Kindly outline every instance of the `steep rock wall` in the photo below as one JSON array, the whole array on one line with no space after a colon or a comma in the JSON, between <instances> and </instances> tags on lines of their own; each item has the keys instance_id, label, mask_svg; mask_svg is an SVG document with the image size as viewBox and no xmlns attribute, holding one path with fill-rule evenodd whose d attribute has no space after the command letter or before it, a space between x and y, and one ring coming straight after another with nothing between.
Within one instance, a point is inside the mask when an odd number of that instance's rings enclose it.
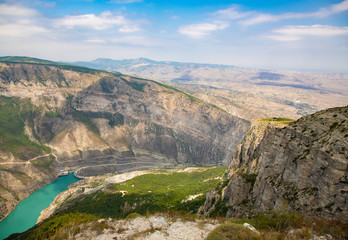
<instances>
[{"instance_id":1,"label":"steep rock wall","mask_svg":"<svg viewBox=\"0 0 348 240\"><path fill-rule=\"evenodd\" d=\"M313 216L318 216L348 221L348 206L347 201L348 195L348 107L341 107L323 111L304 117L284 128L266 128L263 138L254 139L253 144L248 140L253 139L248 134L244 141L239 147L230 167L225 185L220 194L218 190L211 192L204 207L201 208L201 213L206 215L223 208L227 216L246 215L250 213L267 212L274 210L295 210ZM212 201L213 198L220 200L219 205L214 204L219 201Z\"/></svg>"}]
</instances>

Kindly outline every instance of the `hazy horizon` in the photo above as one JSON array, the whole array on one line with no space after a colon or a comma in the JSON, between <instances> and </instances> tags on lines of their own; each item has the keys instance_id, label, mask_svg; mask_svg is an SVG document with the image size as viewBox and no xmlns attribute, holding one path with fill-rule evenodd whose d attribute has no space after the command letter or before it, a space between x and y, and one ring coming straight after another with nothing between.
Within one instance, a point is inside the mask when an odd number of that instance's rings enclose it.
<instances>
[{"instance_id":1,"label":"hazy horizon","mask_svg":"<svg viewBox=\"0 0 348 240\"><path fill-rule=\"evenodd\" d=\"M170 61L229 65L248 68L310 72L331 72L348 73L348 0L304 0L276 1L272 0L259 2L254 0L216 1L180 1L117 0L101 1L85 0L65 1L61 0L47 1L32 0L26 1L0 0L0 55L27 56L63 62L90 61L99 58L107 58L118 60L144 57L158 61Z\"/></svg>"}]
</instances>

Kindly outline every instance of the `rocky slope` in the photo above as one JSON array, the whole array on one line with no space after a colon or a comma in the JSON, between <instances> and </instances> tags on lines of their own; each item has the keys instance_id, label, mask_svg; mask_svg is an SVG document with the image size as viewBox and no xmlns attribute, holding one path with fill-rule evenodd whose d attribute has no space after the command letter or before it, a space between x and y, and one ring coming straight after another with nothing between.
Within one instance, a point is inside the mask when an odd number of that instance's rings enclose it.
<instances>
[{"instance_id":1,"label":"rocky slope","mask_svg":"<svg viewBox=\"0 0 348 240\"><path fill-rule=\"evenodd\" d=\"M1 96L0 103L1 116L0 155L0 219L4 218L22 200L38 189L55 179L60 167L58 162L53 161L54 156L48 154L51 150L41 144L47 145L53 134L63 130L68 125L73 123L73 119L69 120L64 120L57 114L66 108L66 97L77 92L101 78L111 74L100 71L77 67L51 65L46 63L40 64L33 63L0 62L0 92Z\"/></svg>"},{"instance_id":2,"label":"rocky slope","mask_svg":"<svg viewBox=\"0 0 348 240\"><path fill-rule=\"evenodd\" d=\"M274 210L295 210L313 216L318 216L336 219L347 222L348 210L347 206L348 192L348 107L342 107L325 110L302 118L288 126L282 128L270 126L259 125L252 127L239 147L230 166L226 180L220 190L216 189L207 194L207 200L201 210L201 214L207 215L219 212L231 216L245 215Z\"/></svg>"},{"instance_id":3,"label":"rocky slope","mask_svg":"<svg viewBox=\"0 0 348 240\"><path fill-rule=\"evenodd\" d=\"M149 80L67 65L29 59L25 62L6 61L0 62L0 93L7 102L17 102L17 111L13 118L20 119L19 130L26 143L21 152L26 152L34 144L38 150L23 158L11 148L4 148L8 142L7 136L1 136L0 148L1 152L0 156L1 196L0 200L2 217L11 211L17 202L56 177L56 173L61 169L78 169L79 176L88 176L110 172L119 172L181 163L203 165L227 165L232 158L234 149L240 142L249 126L249 122L233 116L188 94L171 87ZM11 184L11 178L17 179L22 184ZM0 110L11 112L10 108ZM28 173L27 177L21 173Z\"/></svg>"}]
</instances>

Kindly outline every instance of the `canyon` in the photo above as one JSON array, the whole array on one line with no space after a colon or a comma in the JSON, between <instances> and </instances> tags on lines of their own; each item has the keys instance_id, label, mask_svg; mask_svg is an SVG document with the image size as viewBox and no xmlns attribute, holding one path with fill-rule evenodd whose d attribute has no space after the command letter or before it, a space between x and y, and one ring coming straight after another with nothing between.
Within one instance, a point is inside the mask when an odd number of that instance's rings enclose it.
<instances>
[{"instance_id":1,"label":"canyon","mask_svg":"<svg viewBox=\"0 0 348 240\"><path fill-rule=\"evenodd\" d=\"M163 166L183 164L194 165L228 165L233 156L234 151L250 125L248 121L231 115L216 106L207 103L178 89L150 80L68 65L23 58L9 58L0 63L0 75L1 103L3 116L16 109L14 115L2 121L0 185L0 193L1 217L5 217L19 201L34 191L55 179L60 170L75 170L79 177L83 177L112 172L118 172ZM17 143L8 136L11 127L15 128L21 142ZM12 118L19 118L13 123ZM17 126L10 126L16 122Z\"/></svg>"},{"instance_id":2,"label":"canyon","mask_svg":"<svg viewBox=\"0 0 348 240\"><path fill-rule=\"evenodd\" d=\"M83 219L80 225L63 227L70 234L71 228L83 229L82 234L75 234L75 238L83 238L84 234L92 234L96 237L124 236L137 236L144 237L158 219L167 225L162 229L156 229L154 236L167 235L177 223L184 229L188 228L205 236L219 225L212 217L257 219L262 214L280 217L281 221L292 215L285 215L294 212L305 217L333 220L340 224L347 223L348 210L346 201L348 192L348 106L342 106L346 99L345 84L340 90L334 86L322 85L317 78L317 85L293 85L286 73L258 71L248 73L250 91L245 89L231 90L235 83L215 79L210 86L200 81L209 81L214 78L198 78L189 84L183 83L184 79L171 79L172 70L168 72L168 78L160 82L117 72L111 72L73 65L23 57L2 57L0 61L0 207L1 220L14 209L18 202L53 180L63 171L74 171L76 176L82 179L57 196L52 204L42 212L37 225L23 234L13 235L14 240L38 235L46 225L66 217ZM128 62L130 66L124 70L151 68L160 64L146 59ZM210 219L206 221L195 220L182 224L180 219L172 220L170 216L183 212ZM229 75L231 70L247 71L243 69L221 66L187 64L186 69L225 69ZM335 78L335 82L344 81L345 75L328 74L322 77ZM111 217L124 218L137 213L136 220L115 221ZM146 225L144 232L131 231L134 224ZM261 94L269 85L260 81L278 81L269 91ZM176 69L180 74L185 65L177 63ZM119 222L128 226L126 230L119 229ZM94 225L103 229L93 233ZM344 231L337 233L339 237L348 235ZM303 103L304 96L310 93L310 97ZM315 98L323 96L321 100L314 104ZM318 111L332 105L340 106ZM223 88L214 87L219 81ZM172 67L174 63L160 63ZM288 235L294 229L286 229ZM255 91L256 84L261 92ZM277 232L281 237L286 233ZM296 106L296 98L301 99ZM263 232L263 237L271 233ZM155 214L165 213L163 217Z\"/></svg>"}]
</instances>

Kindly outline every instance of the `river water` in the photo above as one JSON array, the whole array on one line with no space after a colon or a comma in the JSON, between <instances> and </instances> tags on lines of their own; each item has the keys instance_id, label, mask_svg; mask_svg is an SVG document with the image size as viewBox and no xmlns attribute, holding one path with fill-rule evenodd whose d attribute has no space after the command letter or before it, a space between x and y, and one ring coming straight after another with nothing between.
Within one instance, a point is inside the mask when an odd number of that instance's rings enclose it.
<instances>
[{"instance_id":1,"label":"river water","mask_svg":"<svg viewBox=\"0 0 348 240\"><path fill-rule=\"evenodd\" d=\"M17 206L14 211L9 214L0 224L0 238L1 240L5 238L14 233L23 232L27 230L35 225L40 214L43 209L47 208L57 195L68 188L69 185L79 180L73 174L69 174L69 175L61 177L55 181L38 190L32 194L27 198L21 201Z\"/></svg>"}]
</instances>

